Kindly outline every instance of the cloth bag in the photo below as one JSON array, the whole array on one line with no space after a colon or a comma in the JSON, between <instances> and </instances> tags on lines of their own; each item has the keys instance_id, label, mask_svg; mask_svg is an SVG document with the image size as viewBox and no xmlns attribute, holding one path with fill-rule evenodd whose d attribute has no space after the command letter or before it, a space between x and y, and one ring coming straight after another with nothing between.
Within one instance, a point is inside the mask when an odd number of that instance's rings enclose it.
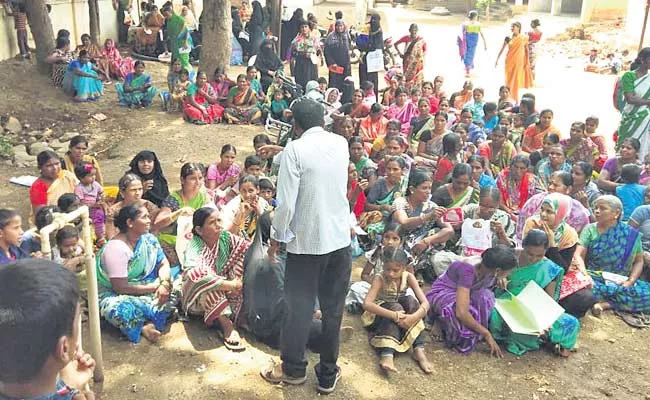
<instances>
[{"instance_id":1,"label":"cloth bag","mask_svg":"<svg viewBox=\"0 0 650 400\"><path fill-rule=\"evenodd\" d=\"M479 255L492 246L492 233L489 220L475 219L465 219L461 229L461 239L463 247L463 256L470 256Z\"/></svg>"}]
</instances>

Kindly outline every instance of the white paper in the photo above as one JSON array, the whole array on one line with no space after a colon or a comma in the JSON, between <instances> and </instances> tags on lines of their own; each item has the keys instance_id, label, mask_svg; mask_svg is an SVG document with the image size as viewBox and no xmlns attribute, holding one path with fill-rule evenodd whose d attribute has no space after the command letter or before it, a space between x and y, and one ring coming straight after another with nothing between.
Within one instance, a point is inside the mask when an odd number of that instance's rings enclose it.
<instances>
[{"instance_id":1,"label":"white paper","mask_svg":"<svg viewBox=\"0 0 650 400\"><path fill-rule=\"evenodd\" d=\"M367 53L366 60L367 72L371 73L374 72L378 72L384 70L384 66L383 53L382 49L378 49Z\"/></svg>"},{"instance_id":2,"label":"white paper","mask_svg":"<svg viewBox=\"0 0 650 400\"><path fill-rule=\"evenodd\" d=\"M33 184L38 178L34 176L26 175L23 176L15 177L10 178L9 182L12 183L22 186L29 187L31 187Z\"/></svg>"},{"instance_id":3,"label":"white paper","mask_svg":"<svg viewBox=\"0 0 650 400\"><path fill-rule=\"evenodd\" d=\"M539 286L534 281L530 281L524 289L519 294L510 299L497 299L495 307L510 329L515 333L534 335L540 335L546 330L564 313L564 309Z\"/></svg>"},{"instance_id":4,"label":"white paper","mask_svg":"<svg viewBox=\"0 0 650 400\"><path fill-rule=\"evenodd\" d=\"M177 220L177 233L175 249L177 253L179 260L182 266L185 258L185 252L190 239L192 238L192 226L193 228L192 220L193 216L179 216Z\"/></svg>"},{"instance_id":5,"label":"white paper","mask_svg":"<svg viewBox=\"0 0 650 400\"><path fill-rule=\"evenodd\" d=\"M615 284L620 285L629 279L628 278L627 276L626 276L614 273L603 271L602 274L603 279L610 282L617 283Z\"/></svg>"}]
</instances>

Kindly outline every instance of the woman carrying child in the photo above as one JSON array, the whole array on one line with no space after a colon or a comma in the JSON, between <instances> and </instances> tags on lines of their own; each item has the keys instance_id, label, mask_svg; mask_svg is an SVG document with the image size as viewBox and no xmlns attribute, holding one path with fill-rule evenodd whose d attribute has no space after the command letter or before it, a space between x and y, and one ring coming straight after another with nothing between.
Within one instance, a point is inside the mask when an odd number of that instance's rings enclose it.
<instances>
[{"instance_id":1,"label":"woman carrying child","mask_svg":"<svg viewBox=\"0 0 650 400\"><path fill-rule=\"evenodd\" d=\"M91 221L94 227L96 238L96 243L100 248L105 240L105 216L104 189L96 180L97 173L92 164L84 162L75 165L75 174L80 182L75 188L74 192L82 204L88 206Z\"/></svg>"},{"instance_id":2,"label":"woman carrying child","mask_svg":"<svg viewBox=\"0 0 650 400\"><path fill-rule=\"evenodd\" d=\"M362 317L364 324L370 331L370 344L379 351L380 359L379 365L385 372L397 372L393 360L395 352L405 352L413 347L413 357L425 373L429 374L433 372L433 367L429 362L424 351L424 324L423 320L429 309L429 304L414 275L406 270L409 259L404 250L398 248L383 252L384 269L382 273L375 276L363 305L365 312ZM412 289L417 299L405 293L408 288Z\"/></svg>"}]
</instances>

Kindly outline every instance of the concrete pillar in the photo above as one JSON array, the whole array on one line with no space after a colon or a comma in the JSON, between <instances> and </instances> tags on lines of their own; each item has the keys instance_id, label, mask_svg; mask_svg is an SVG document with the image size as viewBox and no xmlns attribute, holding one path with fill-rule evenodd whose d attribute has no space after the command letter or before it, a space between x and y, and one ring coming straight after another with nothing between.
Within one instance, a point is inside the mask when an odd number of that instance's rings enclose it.
<instances>
[{"instance_id":1,"label":"concrete pillar","mask_svg":"<svg viewBox=\"0 0 650 400\"><path fill-rule=\"evenodd\" d=\"M564 0L552 0L551 5L551 14L552 16L556 16L560 14L561 13L562 5L562 1Z\"/></svg>"},{"instance_id":2,"label":"concrete pillar","mask_svg":"<svg viewBox=\"0 0 650 400\"><path fill-rule=\"evenodd\" d=\"M515 0L515 5L518 6L522 6L523 4L523 0Z\"/></svg>"}]
</instances>

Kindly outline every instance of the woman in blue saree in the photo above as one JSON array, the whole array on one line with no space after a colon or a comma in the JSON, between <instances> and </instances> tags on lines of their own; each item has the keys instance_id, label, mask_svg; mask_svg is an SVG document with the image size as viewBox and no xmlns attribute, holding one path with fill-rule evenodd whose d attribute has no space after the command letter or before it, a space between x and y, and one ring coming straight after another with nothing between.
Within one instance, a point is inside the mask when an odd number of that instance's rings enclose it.
<instances>
[{"instance_id":1,"label":"woman in blue saree","mask_svg":"<svg viewBox=\"0 0 650 400\"><path fill-rule=\"evenodd\" d=\"M565 271L559 266L544 256L549 247L549 239L547 233L539 229L531 229L523 240L523 249L519 257L519 267L515 268L509 275L507 290L495 288L495 297L507 299L513 295L517 295L526 287L529 282L533 281L545 290L547 294L557 301L560 295L560 290ZM571 349L575 346L580 328L580 322L572 315L565 313L559 317L543 335L538 336L513 333L509 328L499 313L493 308L490 318L489 329L496 341L504 343L508 351L519 356L531 350L538 350L542 344L547 343L554 345L559 356L566 357L570 355Z\"/></svg>"},{"instance_id":2,"label":"woman in blue saree","mask_svg":"<svg viewBox=\"0 0 650 400\"><path fill-rule=\"evenodd\" d=\"M63 88L65 92L72 95L75 102L80 102L93 101L99 99L103 93L103 84L98 74L100 71L95 68L91 62L87 50L81 50L78 55L78 59L69 63L63 79Z\"/></svg>"},{"instance_id":3,"label":"woman in blue saree","mask_svg":"<svg viewBox=\"0 0 650 400\"><path fill-rule=\"evenodd\" d=\"M468 19L462 26L462 31L457 40L460 55L465 67L466 78L470 76L471 71L474 67L474 60L479 40L479 34L483 41L485 50L487 50L485 39L481 31L481 27L478 21L478 15L477 11L473 10L468 13Z\"/></svg>"},{"instance_id":4,"label":"woman in blue saree","mask_svg":"<svg viewBox=\"0 0 650 400\"><path fill-rule=\"evenodd\" d=\"M168 318L174 310L178 297L177 293L172 294L172 288L170 266L158 241L149 231L151 223L147 209L142 205L133 204L122 208L115 220L115 226L121 231L101 249L97 258L97 267L100 315L112 325L120 329L131 342L138 343L142 335L152 343L157 341L166 325Z\"/></svg>"},{"instance_id":5,"label":"woman in blue saree","mask_svg":"<svg viewBox=\"0 0 650 400\"><path fill-rule=\"evenodd\" d=\"M620 198L610 195L603 195L594 202L594 215L596 222L585 227L581 233L574 259L583 273L587 271L593 280L593 292L598 302L592 308L592 312L595 316L599 316L603 310L613 309L619 311L635 313L640 312L650 312L650 283L643 281L639 279L643 271L643 250L641 242L641 235L638 230L620 221L623 208ZM606 272L620 275L620 280L607 279L602 275Z\"/></svg>"},{"instance_id":6,"label":"woman in blue saree","mask_svg":"<svg viewBox=\"0 0 650 400\"><path fill-rule=\"evenodd\" d=\"M116 83L116 89L118 96L118 100L121 105L131 108L145 107L151 104L157 92L157 88L151 84L151 76L145 73L145 65L143 61L135 61L135 71L127 74L123 83Z\"/></svg>"}]
</instances>

